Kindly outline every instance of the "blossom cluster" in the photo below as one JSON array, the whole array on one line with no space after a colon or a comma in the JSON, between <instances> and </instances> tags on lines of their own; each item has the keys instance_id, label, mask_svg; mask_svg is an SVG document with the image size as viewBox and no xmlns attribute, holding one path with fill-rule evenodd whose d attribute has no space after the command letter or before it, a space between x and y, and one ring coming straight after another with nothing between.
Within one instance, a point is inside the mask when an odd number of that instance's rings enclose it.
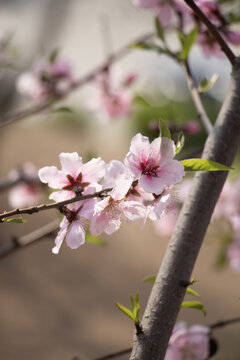
<instances>
[{"instance_id":1,"label":"blossom cluster","mask_svg":"<svg viewBox=\"0 0 240 360\"><path fill-rule=\"evenodd\" d=\"M174 24L174 20L178 22L177 26L181 28L185 32L194 27L194 26L198 26L199 31L198 35L197 42L202 49L204 55L207 57L214 55L218 57L223 57L224 55L219 45L203 23L199 19L185 3L184 0L132 0L133 4L137 7L144 9L154 9L159 20L163 27L166 28ZM196 0L195 3L207 17L215 26L226 41L233 45L240 45L240 32L231 29L228 19L223 13L217 0Z\"/></svg>"},{"instance_id":2,"label":"blossom cluster","mask_svg":"<svg viewBox=\"0 0 240 360\"><path fill-rule=\"evenodd\" d=\"M64 96L74 84L73 76L71 67L68 61L62 59L58 59L58 56L52 57L48 59L39 59L33 64L32 69L28 71L21 74L18 78L16 84L17 91L21 94L26 96L32 100L36 103L40 103L57 96Z\"/></svg>"},{"instance_id":3,"label":"blossom cluster","mask_svg":"<svg viewBox=\"0 0 240 360\"><path fill-rule=\"evenodd\" d=\"M95 197L70 204L63 208L64 217L60 225L60 230L55 241L54 253L58 253L61 245L65 237L68 246L73 249L77 248L85 242L86 232L88 228L93 236L97 236L102 233L111 234L120 227L122 220L127 219L131 221L141 220L144 224L147 218L154 220L161 218L171 205L171 192L174 185L182 180L184 173L184 167L180 162L174 159L175 153L175 146L173 141L165 137L157 137L151 144L148 138L139 133L132 138L130 149L123 162L112 160L108 165L100 158L93 158L85 164L77 153L63 153L59 155L61 166L61 171L54 166L48 166L39 170L40 180L56 190L51 193L50 198L58 202L64 200L72 199L77 195L85 195L92 194L108 188L107 193L100 198Z\"/></svg>"},{"instance_id":4,"label":"blossom cluster","mask_svg":"<svg viewBox=\"0 0 240 360\"><path fill-rule=\"evenodd\" d=\"M210 352L210 328L206 326L200 325L194 325L188 328L184 322L180 321L174 327L169 341L168 346L165 357L165 360L191 360L195 359L200 360L205 360L209 358Z\"/></svg>"},{"instance_id":5,"label":"blossom cluster","mask_svg":"<svg viewBox=\"0 0 240 360\"><path fill-rule=\"evenodd\" d=\"M129 115L131 110L134 97L131 89L131 85L135 82L136 78L136 74L132 72L122 79L116 70L111 69L108 67L96 76L93 82L93 89L91 99L89 103L89 109L97 112L99 120L103 123L107 123L112 120L124 116Z\"/></svg>"},{"instance_id":6,"label":"blossom cluster","mask_svg":"<svg viewBox=\"0 0 240 360\"><path fill-rule=\"evenodd\" d=\"M213 217L217 222L222 220L228 223L233 233L232 241L228 244L226 256L231 268L238 273L240 273L240 194L240 176L233 181L227 181L224 186L214 211ZM167 216L154 223L155 228L158 235L166 236L170 236L176 223L180 211L183 203L189 192L192 181L190 178L186 178L181 184L178 190L178 194L171 202L171 206L169 206L169 212Z\"/></svg>"}]
</instances>

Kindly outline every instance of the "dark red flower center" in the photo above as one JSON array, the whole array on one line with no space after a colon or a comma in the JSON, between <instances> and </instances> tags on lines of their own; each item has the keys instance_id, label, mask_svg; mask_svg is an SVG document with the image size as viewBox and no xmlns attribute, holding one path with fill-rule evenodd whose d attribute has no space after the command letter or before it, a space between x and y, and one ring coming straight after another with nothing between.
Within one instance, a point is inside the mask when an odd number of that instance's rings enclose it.
<instances>
[{"instance_id":1,"label":"dark red flower center","mask_svg":"<svg viewBox=\"0 0 240 360\"><path fill-rule=\"evenodd\" d=\"M83 182L82 179L82 174L81 171L75 179L74 178L71 174L66 175L67 179L69 180L69 184L65 185L61 190L74 191L76 195L78 195L82 193L85 187L89 185L89 182Z\"/></svg>"}]
</instances>

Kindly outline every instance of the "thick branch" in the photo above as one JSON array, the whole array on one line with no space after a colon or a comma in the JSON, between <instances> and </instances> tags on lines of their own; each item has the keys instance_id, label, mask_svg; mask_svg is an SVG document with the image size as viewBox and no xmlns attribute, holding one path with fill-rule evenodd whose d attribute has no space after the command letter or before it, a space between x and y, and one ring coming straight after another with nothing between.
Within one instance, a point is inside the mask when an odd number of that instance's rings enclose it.
<instances>
[{"instance_id":1,"label":"thick branch","mask_svg":"<svg viewBox=\"0 0 240 360\"><path fill-rule=\"evenodd\" d=\"M189 281L198 254L215 206L227 176L227 172L203 172L196 175L189 195L182 209L176 226L165 255L154 285L141 323L143 331L143 335L139 336L135 336L131 360L163 360L171 332L181 306L182 301L185 294L185 289L181 284ZM223 163L228 166L231 166L240 143L240 59L237 58L232 78L231 87L225 100L213 130L208 137L203 152L203 158Z\"/></svg>"},{"instance_id":2,"label":"thick branch","mask_svg":"<svg viewBox=\"0 0 240 360\"><path fill-rule=\"evenodd\" d=\"M59 220L55 220L48 224L26 235L19 237L20 238L13 237L11 242L10 243L0 247L0 259L4 258L14 253L19 250L32 245L41 240L45 237L55 233L59 226Z\"/></svg>"},{"instance_id":3,"label":"thick branch","mask_svg":"<svg viewBox=\"0 0 240 360\"><path fill-rule=\"evenodd\" d=\"M119 60L130 52L132 48L131 46L136 43L145 41L151 38L156 34L153 33L148 33L138 38L109 56L104 62L103 64L97 67L93 70L78 80L76 80L65 96L69 94L76 89L81 87L94 79L96 76L98 74L105 70L110 65ZM52 98L45 102L41 104L30 107L27 109L14 113L7 114L1 117L0 118L0 127L7 125L13 122L21 120L38 113L49 108L54 102L62 99L64 97L58 97Z\"/></svg>"},{"instance_id":4,"label":"thick branch","mask_svg":"<svg viewBox=\"0 0 240 360\"><path fill-rule=\"evenodd\" d=\"M184 0L185 2L193 11L205 25L216 40L227 57L233 66L236 59L236 57L226 42L220 34L218 30L215 26L201 10L196 4L194 0Z\"/></svg>"},{"instance_id":5,"label":"thick branch","mask_svg":"<svg viewBox=\"0 0 240 360\"><path fill-rule=\"evenodd\" d=\"M186 70L187 78L187 82L190 92L193 101L196 109L197 110L197 114L205 129L208 134L210 133L213 127L210 121L203 105L197 88L194 81L189 64L187 60L184 63L184 65Z\"/></svg>"},{"instance_id":6,"label":"thick branch","mask_svg":"<svg viewBox=\"0 0 240 360\"><path fill-rule=\"evenodd\" d=\"M92 194L84 195L79 195L71 199L66 200L59 202L51 203L47 204L43 204L36 206L25 208L20 209L16 209L9 211L5 211L4 213L0 214L0 222L4 222L4 220L3 219L17 215L26 214L31 214L29 215L43 211L53 209L58 209L60 210L65 206L72 203L92 198L97 197L101 197L105 195L105 193L106 193L112 190L112 188L108 188Z\"/></svg>"}]
</instances>

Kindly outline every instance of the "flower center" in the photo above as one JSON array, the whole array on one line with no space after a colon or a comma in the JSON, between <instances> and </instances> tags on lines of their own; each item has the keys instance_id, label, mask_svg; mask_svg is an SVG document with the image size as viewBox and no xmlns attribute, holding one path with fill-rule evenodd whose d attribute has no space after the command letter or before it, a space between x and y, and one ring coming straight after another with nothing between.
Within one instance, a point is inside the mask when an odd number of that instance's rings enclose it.
<instances>
[{"instance_id":1,"label":"flower center","mask_svg":"<svg viewBox=\"0 0 240 360\"><path fill-rule=\"evenodd\" d=\"M69 181L69 184L63 187L62 190L72 191L75 192L76 195L78 195L82 193L85 187L89 185L89 182L83 182L82 179L82 173L80 172L76 178L75 180L72 175L69 174L67 175L66 176Z\"/></svg>"},{"instance_id":2,"label":"flower center","mask_svg":"<svg viewBox=\"0 0 240 360\"><path fill-rule=\"evenodd\" d=\"M154 177L157 177L157 170L159 167L157 164L150 159L145 162L146 163L142 162L140 164L143 176L144 175L150 175Z\"/></svg>"}]
</instances>

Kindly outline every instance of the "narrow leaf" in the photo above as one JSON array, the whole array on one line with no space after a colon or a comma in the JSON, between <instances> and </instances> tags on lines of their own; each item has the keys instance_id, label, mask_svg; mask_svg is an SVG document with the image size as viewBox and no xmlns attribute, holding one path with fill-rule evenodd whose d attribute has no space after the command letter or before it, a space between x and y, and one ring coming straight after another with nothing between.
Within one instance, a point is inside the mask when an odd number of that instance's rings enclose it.
<instances>
[{"instance_id":1,"label":"narrow leaf","mask_svg":"<svg viewBox=\"0 0 240 360\"><path fill-rule=\"evenodd\" d=\"M138 43L131 45L131 48L146 50L154 51L158 53L164 54L168 54L168 51L165 49L155 44L145 43Z\"/></svg>"},{"instance_id":2,"label":"narrow leaf","mask_svg":"<svg viewBox=\"0 0 240 360\"><path fill-rule=\"evenodd\" d=\"M132 312L127 308L119 303L116 303L116 305L119 309L121 311L127 316L135 323L135 320Z\"/></svg>"},{"instance_id":3,"label":"narrow leaf","mask_svg":"<svg viewBox=\"0 0 240 360\"><path fill-rule=\"evenodd\" d=\"M177 142L175 146L175 155L179 154L181 151L184 145L185 139L183 132L180 132L178 136L178 138Z\"/></svg>"},{"instance_id":4,"label":"narrow leaf","mask_svg":"<svg viewBox=\"0 0 240 360\"><path fill-rule=\"evenodd\" d=\"M72 113L74 112L71 108L64 106L62 107L61 107L53 109L53 112L61 112L68 113Z\"/></svg>"},{"instance_id":5,"label":"narrow leaf","mask_svg":"<svg viewBox=\"0 0 240 360\"><path fill-rule=\"evenodd\" d=\"M186 171L228 171L234 169L232 168L219 163L213 161L202 159L187 159L185 160L184 160L179 161L183 164Z\"/></svg>"},{"instance_id":6,"label":"narrow leaf","mask_svg":"<svg viewBox=\"0 0 240 360\"><path fill-rule=\"evenodd\" d=\"M54 49L51 53L49 57L49 61L52 63L53 63L57 60L59 53L59 49L55 48L57 49Z\"/></svg>"},{"instance_id":7,"label":"narrow leaf","mask_svg":"<svg viewBox=\"0 0 240 360\"><path fill-rule=\"evenodd\" d=\"M87 243L96 244L94 245L102 246L106 246L106 241L98 236L97 237L92 235L89 231L88 233L87 231L85 239Z\"/></svg>"},{"instance_id":8,"label":"narrow leaf","mask_svg":"<svg viewBox=\"0 0 240 360\"><path fill-rule=\"evenodd\" d=\"M204 93L211 89L214 85L218 79L219 77L219 75L215 73L215 74L212 75L210 79L208 79L204 78L201 83L199 87L198 86L198 90L200 93Z\"/></svg>"},{"instance_id":9,"label":"narrow leaf","mask_svg":"<svg viewBox=\"0 0 240 360\"><path fill-rule=\"evenodd\" d=\"M164 43L164 32L161 24L158 18L156 16L155 21L155 27L157 34L157 35Z\"/></svg>"},{"instance_id":10,"label":"narrow leaf","mask_svg":"<svg viewBox=\"0 0 240 360\"><path fill-rule=\"evenodd\" d=\"M178 30L178 34L182 47L181 56L183 60L186 60L191 49L194 44L195 44L197 36L198 30L198 28L196 27L187 35L185 35L179 31Z\"/></svg>"},{"instance_id":11,"label":"narrow leaf","mask_svg":"<svg viewBox=\"0 0 240 360\"><path fill-rule=\"evenodd\" d=\"M9 219L5 219L4 222L9 223L26 223L27 221L27 220L20 218L13 218Z\"/></svg>"},{"instance_id":12,"label":"narrow leaf","mask_svg":"<svg viewBox=\"0 0 240 360\"><path fill-rule=\"evenodd\" d=\"M161 136L162 137L166 137L170 139L171 139L171 135L170 131L166 125L165 124L165 123L163 119L160 119L160 126L161 132L160 130Z\"/></svg>"},{"instance_id":13,"label":"narrow leaf","mask_svg":"<svg viewBox=\"0 0 240 360\"><path fill-rule=\"evenodd\" d=\"M181 307L185 308L189 308L196 309L202 311L205 316L206 314L206 309L205 309L203 304L201 302L195 301L184 301L186 302L182 302Z\"/></svg>"},{"instance_id":14,"label":"narrow leaf","mask_svg":"<svg viewBox=\"0 0 240 360\"><path fill-rule=\"evenodd\" d=\"M156 279L156 276L147 276L149 277L145 277L143 280L143 282L148 283L154 284Z\"/></svg>"},{"instance_id":15,"label":"narrow leaf","mask_svg":"<svg viewBox=\"0 0 240 360\"><path fill-rule=\"evenodd\" d=\"M186 294L191 295L196 297L200 297L200 294L198 293L194 290L188 287L186 290Z\"/></svg>"},{"instance_id":16,"label":"narrow leaf","mask_svg":"<svg viewBox=\"0 0 240 360\"><path fill-rule=\"evenodd\" d=\"M199 280L194 278L190 280L189 285L193 285L194 283L198 281Z\"/></svg>"}]
</instances>

